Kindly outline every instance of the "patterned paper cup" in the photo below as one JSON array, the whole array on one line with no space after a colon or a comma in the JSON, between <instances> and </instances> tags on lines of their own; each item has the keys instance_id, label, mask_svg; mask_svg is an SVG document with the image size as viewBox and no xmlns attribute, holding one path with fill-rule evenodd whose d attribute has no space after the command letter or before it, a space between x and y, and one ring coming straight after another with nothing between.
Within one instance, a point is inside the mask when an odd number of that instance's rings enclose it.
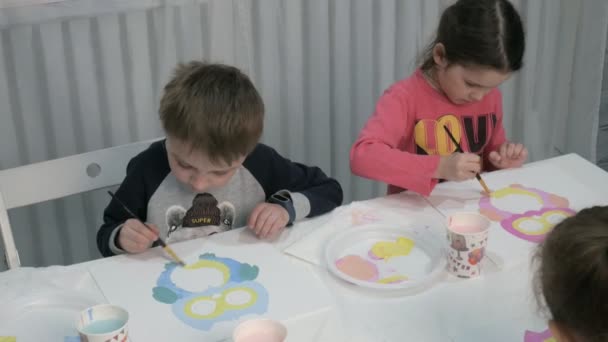
<instances>
[{"instance_id":1,"label":"patterned paper cup","mask_svg":"<svg viewBox=\"0 0 608 342\"><path fill-rule=\"evenodd\" d=\"M447 237L449 247L447 269L450 273L462 278L469 278L478 276L481 271L481 262L485 254L485 248L487 244L490 222L485 216L475 213L456 213L448 218L448 230Z\"/></svg>"},{"instance_id":2,"label":"patterned paper cup","mask_svg":"<svg viewBox=\"0 0 608 342\"><path fill-rule=\"evenodd\" d=\"M237 326L233 334L233 342L284 342L287 336L287 328L280 322L268 319L255 319L245 321Z\"/></svg>"},{"instance_id":3,"label":"patterned paper cup","mask_svg":"<svg viewBox=\"0 0 608 342\"><path fill-rule=\"evenodd\" d=\"M108 304L104 304L91 307L82 311L76 324L76 327L79 333L82 342L103 342L110 341L125 342L129 341L128 336L128 324L129 316L127 311L120 307Z\"/></svg>"}]
</instances>

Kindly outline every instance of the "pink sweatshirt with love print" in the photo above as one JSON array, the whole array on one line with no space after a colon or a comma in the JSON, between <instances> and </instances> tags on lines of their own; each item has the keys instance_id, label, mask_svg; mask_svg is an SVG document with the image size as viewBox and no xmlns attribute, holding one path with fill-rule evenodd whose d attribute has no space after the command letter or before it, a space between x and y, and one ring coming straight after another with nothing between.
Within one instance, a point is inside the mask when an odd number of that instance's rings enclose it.
<instances>
[{"instance_id":1,"label":"pink sweatshirt with love print","mask_svg":"<svg viewBox=\"0 0 608 342\"><path fill-rule=\"evenodd\" d=\"M439 180L432 177L438 167L440 156L455 152L456 148L445 131L443 125L448 127L465 152L472 152L482 156L485 171L489 169L488 155L506 141L503 125L502 98L499 89L492 89L481 101L459 105L452 103L448 98L430 85L419 69L413 75L392 85L381 97L372 116L368 120L350 151L350 164L352 172L356 175L388 183L388 194L400 192L406 189L428 196Z\"/></svg>"}]
</instances>

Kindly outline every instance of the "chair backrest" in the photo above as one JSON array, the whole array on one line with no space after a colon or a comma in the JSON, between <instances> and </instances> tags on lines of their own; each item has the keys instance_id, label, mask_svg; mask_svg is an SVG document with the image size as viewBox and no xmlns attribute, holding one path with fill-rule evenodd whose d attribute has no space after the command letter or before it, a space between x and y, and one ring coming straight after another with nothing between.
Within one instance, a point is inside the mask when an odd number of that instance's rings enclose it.
<instances>
[{"instance_id":1,"label":"chair backrest","mask_svg":"<svg viewBox=\"0 0 608 342\"><path fill-rule=\"evenodd\" d=\"M0 235L5 248L6 262L9 268L20 267L19 255L16 248L8 215L8 210L106 187L113 186L121 183L125 176L125 171L128 161L158 139L153 139L94 151L52 160L22 166L10 169L0 170Z\"/></svg>"}]
</instances>

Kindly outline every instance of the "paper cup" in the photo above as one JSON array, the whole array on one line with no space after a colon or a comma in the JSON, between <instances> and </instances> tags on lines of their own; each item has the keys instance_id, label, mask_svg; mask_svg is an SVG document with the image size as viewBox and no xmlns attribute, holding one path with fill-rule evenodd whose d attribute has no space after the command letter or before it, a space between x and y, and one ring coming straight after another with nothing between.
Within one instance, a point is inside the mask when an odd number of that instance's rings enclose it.
<instances>
[{"instance_id":1,"label":"paper cup","mask_svg":"<svg viewBox=\"0 0 608 342\"><path fill-rule=\"evenodd\" d=\"M485 254L485 248L487 244L490 222L485 216L475 213L458 213L448 217L448 232L447 236L448 242L448 259L447 268L448 272L458 277L465 278L469 278L479 276L481 272L481 262Z\"/></svg>"},{"instance_id":2,"label":"paper cup","mask_svg":"<svg viewBox=\"0 0 608 342\"><path fill-rule=\"evenodd\" d=\"M82 311L76 324L77 331L78 331L82 342L104 342L109 341L128 342L128 324L129 316L126 310L118 306L107 304L102 304L91 307Z\"/></svg>"},{"instance_id":3,"label":"paper cup","mask_svg":"<svg viewBox=\"0 0 608 342\"><path fill-rule=\"evenodd\" d=\"M284 342L287 336L287 328L280 322L268 319L256 319L246 321L238 325L235 329L233 335L233 342Z\"/></svg>"}]
</instances>

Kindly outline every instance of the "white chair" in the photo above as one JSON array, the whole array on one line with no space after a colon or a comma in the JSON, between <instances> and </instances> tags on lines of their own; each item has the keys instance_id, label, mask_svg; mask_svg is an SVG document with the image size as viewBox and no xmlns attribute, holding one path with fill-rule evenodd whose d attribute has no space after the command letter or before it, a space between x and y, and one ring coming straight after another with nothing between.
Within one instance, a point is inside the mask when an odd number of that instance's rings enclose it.
<instances>
[{"instance_id":1,"label":"white chair","mask_svg":"<svg viewBox=\"0 0 608 342\"><path fill-rule=\"evenodd\" d=\"M57 159L41 162L4 170L0 170L0 233L5 251L6 263L9 269L21 266L8 215L8 210L93 190L116 185L121 183L125 176L126 167L130 159L145 149L157 139L150 140L113 147ZM52 175L52 182L48 181L48 175Z\"/></svg>"}]
</instances>

